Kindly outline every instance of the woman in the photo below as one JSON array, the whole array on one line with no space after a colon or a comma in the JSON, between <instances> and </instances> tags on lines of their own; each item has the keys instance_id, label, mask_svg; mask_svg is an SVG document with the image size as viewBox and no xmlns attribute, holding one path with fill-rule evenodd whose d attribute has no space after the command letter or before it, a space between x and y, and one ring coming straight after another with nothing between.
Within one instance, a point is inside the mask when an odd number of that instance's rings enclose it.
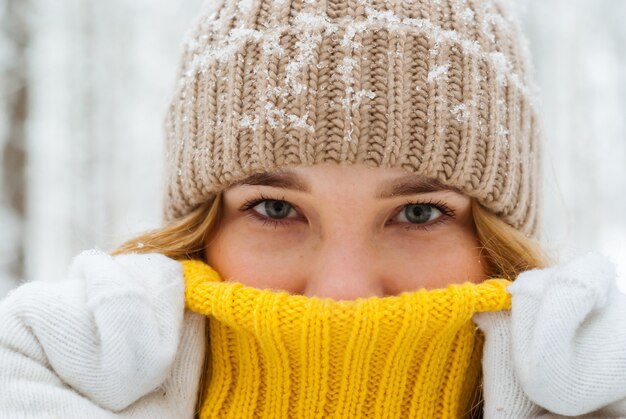
<instances>
[{"instance_id":1,"label":"woman","mask_svg":"<svg viewBox=\"0 0 626 419\"><path fill-rule=\"evenodd\" d=\"M618 417L626 413L621 401L626 397L626 340L615 331L624 317L626 302L615 290L612 266L596 255L549 268L535 241L538 222L538 133L527 60L516 24L500 1L433 0L429 1L277 2L261 1L227 1L199 18L187 41L179 81L168 115L168 186L165 227L130 241L110 256L94 250L77 256L66 282L25 284L0 304L0 417L208 418L212 417L456 417L521 418L594 415Z\"/></svg>"}]
</instances>

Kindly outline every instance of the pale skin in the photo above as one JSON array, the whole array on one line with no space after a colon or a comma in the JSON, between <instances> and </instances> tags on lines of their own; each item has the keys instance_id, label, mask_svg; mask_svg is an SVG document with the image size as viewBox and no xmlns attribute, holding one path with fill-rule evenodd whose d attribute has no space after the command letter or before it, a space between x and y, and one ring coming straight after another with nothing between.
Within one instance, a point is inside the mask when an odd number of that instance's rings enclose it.
<instances>
[{"instance_id":1,"label":"pale skin","mask_svg":"<svg viewBox=\"0 0 626 419\"><path fill-rule=\"evenodd\" d=\"M347 166L323 165L296 167L252 177L227 189L223 196L223 217L215 235L206 247L207 262L227 281L237 281L252 287L285 291L311 297L326 297L338 300L352 300L360 297L389 296L419 289L441 288L453 283L478 282L485 279L485 262L481 256L471 212L471 199L460 192L448 189L400 169L373 168L357 165Z\"/></svg>"}]
</instances>

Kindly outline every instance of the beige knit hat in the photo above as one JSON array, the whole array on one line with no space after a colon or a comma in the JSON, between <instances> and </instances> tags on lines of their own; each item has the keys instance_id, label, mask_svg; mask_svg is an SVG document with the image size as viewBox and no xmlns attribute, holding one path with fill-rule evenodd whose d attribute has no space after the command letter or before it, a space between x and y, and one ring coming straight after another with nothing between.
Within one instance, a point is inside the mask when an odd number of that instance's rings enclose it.
<instances>
[{"instance_id":1,"label":"beige knit hat","mask_svg":"<svg viewBox=\"0 0 626 419\"><path fill-rule=\"evenodd\" d=\"M536 234L537 223L539 146L537 122L527 49L518 24L501 0L226 0L199 17L185 44L180 77L167 117L168 183L165 212L168 219L182 216L226 187L255 173L296 165L309 165L325 162L399 168L436 179L466 193L528 235Z\"/></svg>"}]
</instances>

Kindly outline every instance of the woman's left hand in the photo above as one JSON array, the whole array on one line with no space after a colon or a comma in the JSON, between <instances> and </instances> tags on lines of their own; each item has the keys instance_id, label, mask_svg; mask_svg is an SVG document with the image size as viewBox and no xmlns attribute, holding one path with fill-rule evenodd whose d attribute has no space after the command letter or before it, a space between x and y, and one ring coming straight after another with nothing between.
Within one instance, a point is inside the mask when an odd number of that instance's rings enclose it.
<instances>
[{"instance_id":1,"label":"woman's left hand","mask_svg":"<svg viewBox=\"0 0 626 419\"><path fill-rule=\"evenodd\" d=\"M512 312L479 313L475 317L476 324L484 331L486 337L483 363L486 418L555 418L561 415L595 418L626 417L626 295L618 291L614 266L605 258L596 254L590 254L561 265L524 272L508 289L512 296Z\"/></svg>"}]
</instances>

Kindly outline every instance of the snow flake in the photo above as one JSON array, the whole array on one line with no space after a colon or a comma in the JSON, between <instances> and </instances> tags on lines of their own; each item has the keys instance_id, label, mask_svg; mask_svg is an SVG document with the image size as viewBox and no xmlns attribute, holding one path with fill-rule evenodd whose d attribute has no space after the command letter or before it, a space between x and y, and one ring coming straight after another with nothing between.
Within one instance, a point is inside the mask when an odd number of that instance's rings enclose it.
<instances>
[{"instance_id":1,"label":"snow flake","mask_svg":"<svg viewBox=\"0 0 626 419\"><path fill-rule=\"evenodd\" d=\"M396 58L402 60L404 56L404 52L399 42L396 46L396 47L395 51L389 50L387 52L387 57L390 63L394 58Z\"/></svg>"},{"instance_id":2,"label":"snow flake","mask_svg":"<svg viewBox=\"0 0 626 419\"><path fill-rule=\"evenodd\" d=\"M290 61L286 67L286 72L285 83L292 89L295 94L299 94L306 89L306 86L299 82L297 79L300 73L300 71L303 65L302 63L295 61Z\"/></svg>"},{"instance_id":3,"label":"snow flake","mask_svg":"<svg viewBox=\"0 0 626 419\"><path fill-rule=\"evenodd\" d=\"M505 126L499 124L497 127L496 132L497 138L498 136L499 141L504 147L508 149L510 145L510 142L508 137L509 133L509 130L504 127Z\"/></svg>"},{"instance_id":4,"label":"snow flake","mask_svg":"<svg viewBox=\"0 0 626 419\"><path fill-rule=\"evenodd\" d=\"M420 29L423 29L429 26L428 23L432 24L433 23L426 19L414 18L406 18L401 22L406 25Z\"/></svg>"},{"instance_id":5,"label":"snow flake","mask_svg":"<svg viewBox=\"0 0 626 419\"><path fill-rule=\"evenodd\" d=\"M394 14L391 10L384 11L380 11L371 7L366 7L366 12L368 20L368 23L386 24L386 29L392 30L397 29L402 22L400 18Z\"/></svg>"},{"instance_id":6,"label":"snow flake","mask_svg":"<svg viewBox=\"0 0 626 419\"><path fill-rule=\"evenodd\" d=\"M299 29L304 31L307 30L313 31L323 27L325 32L325 35L329 35L337 31L337 25L331 22L326 14L321 12L313 13L307 11L299 13L293 20L295 26Z\"/></svg>"},{"instance_id":7,"label":"snow flake","mask_svg":"<svg viewBox=\"0 0 626 419\"><path fill-rule=\"evenodd\" d=\"M434 81L438 79L443 75L447 75L450 65L448 62L447 64L436 66L429 72L427 80L429 83Z\"/></svg>"},{"instance_id":8,"label":"snow flake","mask_svg":"<svg viewBox=\"0 0 626 419\"><path fill-rule=\"evenodd\" d=\"M228 35L228 39L230 43L241 43L246 41L250 39L257 41L261 38L262 33L260 31L249 28L244 27L240 26L232 29L231 30Z\"/></svg>"},{"instance_id":9,"label":"snow flake","mask_svg":"<svg viewBox=\"0 0 626 419\"><path fill-rule=\"evenodd\" d=\"M499 52L493 52L489 54L489 58L494 67L496 75L496 81L502 86L506 86L507 82L507 75L511 70L511 65L508 59L503 53Z\"/></svg>"},{"instance_id":10,"label":"snow flake","mask_svg":"<svg viewBox=\"0 0 626 419\"><path fill-rule=\"evenodd\" d=\"M314 57L314 51L320 43L322 38L318 33L314 35L309 32L305 32L300 35L295 47L297 52L295 57L286 65L286 76L285 81L286 85L290 86L293 92L297 95L306 90L306 86L299 82L298 79L304 68L311 63Z\"/></svg>"},{"instance_id":11,"label":"snow flake","mask_svg":"<svg viewBox=\"0 0 626 419\"><path fill-rule=\"evenodd\" d=\"M268 86L266 92L275 97L287 97L289 93L288 91L279 86Z\"/></svg>"},{"instance_id":12,"label":"snow flake","mask_svg":"<svg viewBox=\"0 0 626 419\"><path fill-rule=\"evenodd\" d=\"M288 120L294 128L304 129L311 133L315 132L314 131L314 127L308 124L307 122L309 115L308 111L302 116L300 117L296 115L292 114L287 115Z\"/></svg>"},{"instance_id":13,"label":"snow flake","mask_svg":"<svg viewBox=\"0 0 626 419\"><path fill-rule=\"evenodd\" d=\"M361 33L365 30L367 26L365 22L356 22L356 23L349 25L344 32L344 36L341 41L340 45L348 50L352 50L357 49L362 47L362 44L353 40L357 32Z\"/></svg>"},{"instance_id":14,"label":"snow flake","mask_svg":"<svg viewBox=\"0 0 626 419\"><path fill-rule=\"evenodd\" d=\"M474 17L474 13L471 8L467 8L459 14L459 17L467 24L471 23Z\"/></svg>"},{"instance_id":15,"label":"snow flake","mask_svg":"<svg viewBox=\"0 0 626 419\"><path fill-rule=\"evenodd\" d=\"M339 100L344 111L345 115L348 120L348 125L352 128L352 112L354 104L352 101L352 96L354 91L353 87L354 83L353 70L357 63L357 61L351 56L345 56L337 67L337 69L344 84L345 84L344 97ZM348 132L347 138L348 142L352 140L352 129L350 128Z\"/></svg>"},{"instance_id":16,"label":"snow flake","mask_svg":"<svg viewBox=\"0 0 626 419\"><path fill-rule=\"evenodd\" d=\"M461 42L461 46L463 50L467 53L475 56L479 56L481 52L480 49L481 49L480 45L477 41L473 40L462 40Z\"/></svg>"},{"instance_id":17,"label":"snow flake","mask_svg":"<svg viewBox=\"0 0 626 419\"><path fill-rule=\"evenodd\" d=\"M265 55L276 55L282 57L285 52L283 48L280 44L280 39L281 33L279 30L274 32L269 32L266 36L262 45L262 49Z\"/></svg>"},{"instance_id":18,"label":"snow flake","mask_svg":"<svg viewBox=\"0 0 626 419\"><path fill-rule=\"evenodd\" d=\"M240 121L239 126L242 128L250 128L253 130L251 131L256 131L259 121L259 116L257 115L254 116L254 119L251 118L250 115L244 114Z\"/></svg>"},{"instance_id":19,"label":"snow flake","mask_svg":"<svg viewBox=\"0 0 626 419\"><path fill-rule=\"evenodd\" d=\"M350 95L348 98L341 99L339 102L347 113L349 116L351 111L355 111L360 106L363 97L367 97L371 99L377 96L373 91L369 90L360 90L355 92L351 86L349 89Z\"/></svg>"},{"instance_id":20,"label":"snow flake","mask_svg":"<svg viewBox=\"0 0 626 419\"><path fill-rule=\"evenodd\" d=\"M276 108L272 103L266 102L264 106L265 116L267 123L273 128L278 128L279 124L275 117L278 116L280 117L284 112L283 110ZM280 126L284 129L284 124Z\"/></svg>"},{"instance_id":21,"label":"snow flake","mask_svg":"<svg viewBox=\"0 0 626 419\"><path fill-rule=\"evenodd\" d=\"M237 4L240 11L244 14L249 14L251 11L253 2L251 1L253 0L238 0Z\"/></svg>"},{"instance_id":22,"label":"snow flake","mask_svg":"<svg viewBox=\"0 0 626 419\"><path fill-rule=\"evenodd\" d=\"M353 74L353 70L357 63L355 59L351 56L345 56L342 60L341 64L337 65L337 70L338 70L342 80L345 84L350 86L354 84L354 80L352 74Z\"/></svg>"},{"instance_id":23,"label":"snow flake","mask_svg":"<svg viewBox=\"0 0 626 419\"><path fill-rule=\"evenodd\" d=\"M370 100L375 98L377 96L375 92L371 90L367 90L363 89L356 92L355 93L355 101L354 108L358 107L363 97L366 97L370 99Z\"/></svg>"},{"instance_id":24,"label":"snow flake","mask_svg":"<svg viewBox=\"0 0 626 419\"><path fill-rule=\"evenodd\" d=\"M271 102L266 102L264 107L265 117L270 127L275 128L285 129L286 127L285 121L289 122L293 128L303 128L310 132L314 132L314 128L307 124L308 112L303 116L299 116L292 114L287 114L284 109L277 108Z\"/></svg>"},{"instance_id":25,"label":"snow flake","mask_svg":"<svg viewBox=\"0 0 626 419\"><path fill-rule=\"evenodd\" d=\"M472 9L467 6L467 0L455 0L452 4L452 8L455 14L466 24L470 24L474 17L474 13Z\"/></svg>"},{"instance_id":26,"label":"snow flake","mask_svg":"<svg viewBox=\"0 0 626 419\"><path fill-rule=\"evenodd\" d=\"M328 67L328 63L323 61L320 61L316 66L317 69L321 69L326 68Z\"/></svg>"},{"instance_id":27,"label":"snow flake","mask_svg":"<svg viewBox=\"0 0 626 419\"><path fill-rule=\"evenodd\" d=\"M487 7L486 5L490 2L486 2L482 7L481 11L484 15L484 16L480 23L480 29L483 34L490 42L495 43L495 35L492 29L494 24L494 20L493 18L494 14L490 11L487 11Z\"/></svg>"},{"instance_id":28,"label":"snow flake","mask_svg":"<svg viewBox=\"0 0 626 419\"><path fill-rule=\"evenodd\" d=\"M469 109L467 104L463 103L462 103L453 107L450 111L452 114L456 116L456 117L459 122L464 122L468 120L471 115L471 111Z\"/></svg>"}]
</instances>

